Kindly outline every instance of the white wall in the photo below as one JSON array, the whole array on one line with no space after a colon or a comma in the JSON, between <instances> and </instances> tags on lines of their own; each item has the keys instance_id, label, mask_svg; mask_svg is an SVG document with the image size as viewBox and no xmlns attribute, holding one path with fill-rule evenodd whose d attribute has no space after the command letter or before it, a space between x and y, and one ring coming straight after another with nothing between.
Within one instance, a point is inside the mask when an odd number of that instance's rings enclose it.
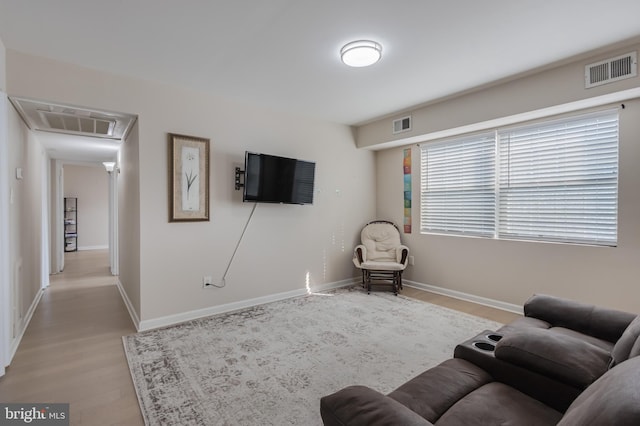
<instances>
[{"instance_id":1,"label":"white wall","mask_svg":"<svg viewBox=\"0 0 640 426\"><path fill-rule=\"evenodd\" d=\"M5 91L6 93L6 50L4 45L1 39L0 40L0 91Z\"/></svg>"},{"instance_id":2,"label":"white wall","mask_svg":"<svg viewBox=\"0 0 640 426\"><path fill-rule=\"evenodd\" d=\"M108 175L102 164L84 166L67 164L64 168L64 197L77 197L78 207L78 222L77 226L78 232L78 250L97 249L108 249Z\"/></svg>"},{"instance_id":3,"label":"white wall","mask_svg":"<svg viewBox=\"0 0 640 426\"><path fill-rule=\"evenodd\" d=\"M7 50L7 78L10 94L137 114L139 118L140 276L140 319L144 320L305 288L307 272L312 284L332 283L353 277L352 250L363 224L375 217L375 195L374 154L356 149L351 129L347 126L323 122L232 102L202 93L197 93L149 82L124 78ZM241 194L234 190L234 168L242 164L245 149L315 161L317 165L315 204L310 206L259 205L227 277L227 286L222 289L202 289L202 277L206 275L221 278L247 219L252 206L241 202ZM168 223L168 132L209 138L211 142L211 218L210 222Z\"/></svg>"},{"instance_id":4,"label":"white wall","mask_svg":"<svg viewBox=\"0 0 640 426\"><path fill-rule=\"evenodd\" d=\"M130 132L119 153L118 165L120 172L118 176L118 202L119 278L121 285L127 296L129 308L133 311L132 315L138 322L141 314L140 285L140 182L139 165L139 127L137 121Z\"/></svg>"},{"instance_id":5,"label":"white wall","mask_svg":"<svg viewBox=\"0 0 640 426\"><path fill-rule=\"evenodd\" d=\"M43 186L43 175L48 173L47 169L43 168L45 153L41 145L23 122L14 108L9 105L8 121L9 171L10 208L9 213L9 264L11 276L10 280L12 303L12 334L14 350L27 325L39 296L42 283L42 240L44 232L42 217L43 194L46 194L47 188ZM22 171L22 179L16 178L16 171L19 167Z\"/></svg>"},{"instance_id":6,"label":"white wall","mask_svg":"<svg viewBox=\"0 0 640 426\"><path fill-rule=\"evenodd\" d=\"M49 164L49 227L49 252L50 274L56 274L62 272L64 265L64 244L63 231L64 227L63 200L63 194L64 184L60 182L63 178L62 160L50 159Z\"/></svg>"},{"instance_id":7,"label":"white wall","mask_svg":"<svg viewBox=\"0 0 640 426\"><path fill-rule=\"evenodd\" d=\"M0 90L0 376L5 375L5 367L9 364L11 356L11 321L12 323L10 282L9 235L10 230L9 221L9 163L8 158L9 154L8 143L8 108L9 102L5 93Z\"/></svg>"},{"instance_id":8,"label":"white wall","mask_svg":"<svg viewBox=\"0 0 640 426\"><path fill-rule=\"evenodd\" d=\"M500 84L491 85L483 89L477 89L382 119L373 121L356 129L358 147L365 148L381 147L390 142L488 121L504 117L578 101L638 87L638 77L585 89L584 76L585 65L640 49L640 38L633 43L623 43L608 50L600 50L595 53L582 55L579 59L536 72L531 72L519 78L509 79ZM392 134L392 120L409 114L412 116L412 129L408 132Z\"/></svg>"},{"instance_id":9,"label":"white wall","mask_svg":"<svg viewBox=\"0 0 640 426\"><path fill-rule=\"evenodd\" d=\"M548 293L635 312L640 312L640 198L638 190L640 186L640 143L640 100L624 101L626 108L620 110L620 132L618 246L614 248L434 235L421 235L419 231L420 211L419 148L413 146L413 212L414 234L404 236L405 243L411 248L416 264L407 270L406 278L416 282L518 305L534 293ZM515 112L524 112L640 86L638 77L588 90L584 88L584 66L595 58L589 58L419 109L414 112L414 125L426 132L471 124ZM377 215L398 221L402 219L402 147L377 152ZM390 138L382 134L390 122L385 119L359 129L362 145L374 146ZM639 49L640 45L632 45L599 55L599 59Z\"/></svg>"},{"instance_id":10,"label":"white wall","mask_svg":"<svg viewBox=\"0 0 640 426\"><path fill-rule=\"evenodd\" d=\"M0 376L5 375L5 366L9 364L10 352L10 324L11 320L10 309L10 299L9 249L8 235L9 231L9 215L8 164L8 123L8 99L6 95L6 50L0 38Z\"/></svg>"}]
</instances>

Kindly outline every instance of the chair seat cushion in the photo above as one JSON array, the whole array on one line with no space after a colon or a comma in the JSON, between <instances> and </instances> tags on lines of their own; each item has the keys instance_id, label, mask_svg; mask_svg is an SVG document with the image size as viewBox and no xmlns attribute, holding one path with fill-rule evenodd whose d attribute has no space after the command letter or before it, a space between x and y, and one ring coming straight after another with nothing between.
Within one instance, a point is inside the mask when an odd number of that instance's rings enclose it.
<instances>
[{"instance_id":1,"label":"chair seat cushion","mask_svg":"<svg viewBox=\"0 0 640 426\"><path fill-rule=\"evenodd\" d=\"M440 426L481 425L492 426L497 425L531 426L556 425L562 417L561 413L526 395L509 386L499 382L491 382L475 390L460 400L441 416L435 425Z\"/></svg>"},{"instance_id":2,"label":"chair seat cushion","mask_svg":"<svg viewBox=\"0 0 640 426\"><path fill-rule=\"evenodd\" d=\"M372 270L389 271L400 271L405 269L405 267L402 263L387 261L366 261L361 264L362 269Z\"/></svg>"}]
</instances>

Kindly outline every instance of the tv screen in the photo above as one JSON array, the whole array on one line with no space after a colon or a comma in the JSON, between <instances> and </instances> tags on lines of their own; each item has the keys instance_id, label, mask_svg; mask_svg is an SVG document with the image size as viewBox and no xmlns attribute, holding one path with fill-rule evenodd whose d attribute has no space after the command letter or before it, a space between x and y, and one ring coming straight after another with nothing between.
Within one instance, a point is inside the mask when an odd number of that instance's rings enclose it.
<instances>
[{"instance_id":1,"label":"tv screen","mask_svg":"<svg viewBox=\"0 0 640 426\"><path fill-rule=\"evenodd\" d=\"M243 201L248 202L252 201L259 202L295 204L313 204L315 168L315 163L311 162L265 154L245 152L245 178L243 196Z\"/></svg>"}]
</instances>

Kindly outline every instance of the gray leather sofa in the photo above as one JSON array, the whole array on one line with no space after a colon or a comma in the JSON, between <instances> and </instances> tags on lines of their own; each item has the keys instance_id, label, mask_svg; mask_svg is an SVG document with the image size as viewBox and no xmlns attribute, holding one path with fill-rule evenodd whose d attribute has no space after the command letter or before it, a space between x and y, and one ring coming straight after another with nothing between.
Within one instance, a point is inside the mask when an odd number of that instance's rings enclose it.
<instances>
[{"instance_id":1,"label":"gray leather sofa","mask_svg":"<svg viewBox=\"0 0 640 426\"><path fill-rule=\"evenodd\" d=\"M325 425L546 425L640 425L640 356L640 317L627 313L537 294L525 303L525 316L492 333L493 344L485 332L457 346L454 358L426 371L387 395L363 386L351 386L321 399L321 414Z\"/></svg>"}]
</instances>

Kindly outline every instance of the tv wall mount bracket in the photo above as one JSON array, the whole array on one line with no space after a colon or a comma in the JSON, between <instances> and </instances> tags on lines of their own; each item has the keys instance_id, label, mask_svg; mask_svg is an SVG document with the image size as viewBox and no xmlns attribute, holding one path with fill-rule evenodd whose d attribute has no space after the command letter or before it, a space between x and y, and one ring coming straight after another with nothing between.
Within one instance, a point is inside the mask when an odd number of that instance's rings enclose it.
<instances>
[{"instance_id":1,"label":"tv wall mount bracket","mask_svg":"<svg viewBox=\"0 0 640 426\"><path fill-rule=\"evenodd\" d=\"M244 183L245 171L241 170L240 167L235 167L235 190L239 190L244 187Z\"/></svg>"}]
</instances>

